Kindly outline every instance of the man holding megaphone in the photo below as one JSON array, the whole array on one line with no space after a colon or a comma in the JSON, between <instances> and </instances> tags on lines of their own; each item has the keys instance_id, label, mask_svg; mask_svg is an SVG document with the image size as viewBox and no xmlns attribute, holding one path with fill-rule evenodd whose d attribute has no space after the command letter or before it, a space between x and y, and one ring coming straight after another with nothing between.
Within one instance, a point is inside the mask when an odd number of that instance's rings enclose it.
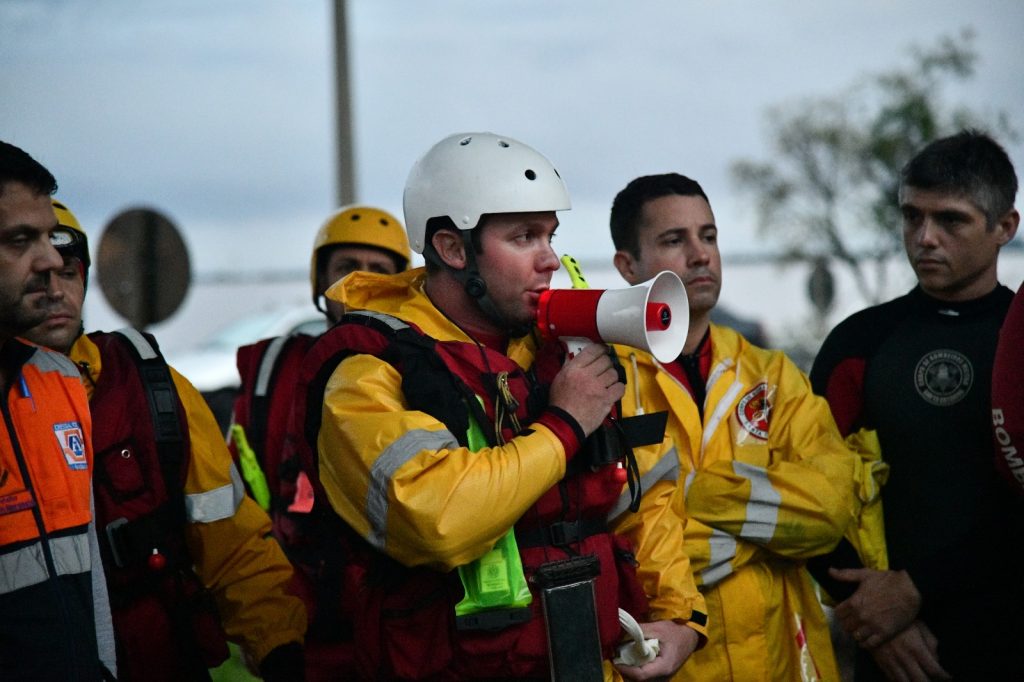
<instances>
[{"instance_id":1,"label":"man holding megaphone","mask_svg":"<svg viewBox=\"0 0 1024 682\"><path fill-rule=\"evenodd\" d=\"M657 657L644 664L618 668L633 680L671 676L704 638L704 603L694 585L682 544L674 477L651 473L655 462L676 461L661 433L634 449L628 439L613 440L608 466L594 466L584 455L625 390L606 345L590 344L568 359L561 345L543 340L536 329L539 302L560 262L549 245L558 224L557 211L570 208L566 186L548 159L515 139L487 133L464 133L438 141L412 168L403 197L411 250L422 254L427 266L395 275L353 273L326 292L350 312L310 350L303 372L308 399L302 425L306 439L319 454L319 483L350 538L346 593L355 600L354 636L361 674L367 679L601 679L623 638L619 608L640 619L644 637L659 640ZM639 500L619 464L631 450L633 477L649 479Z\"/></svg>"},{"instance_id":2,"label":"man holding megaphone","mask_svg":"<svg viewBox=\"0 0 1024 682\"><path fill-rule=\"evenodd\" d=\"M710 615L707 646L694 654L680 670L680 678L708 680L839 680L827 622L804 562L835 547L862 505L855 491L863 473L857 456L847 450L824 400L814 395L805 376L782 352L756 348L734 330L712 324L709 318L720 293L722 273L715 220L707 197L698 182L672 173L636 178L615 197L610 218L617 270L634 286L667 269L682 278L689 303L689 322L683 354L669 359L630 348L618 348L630 385L621 403L628 414L669 410L668 431L675 441L685 482L676 501L688 516L684 546Z\"/></svg>"}]
</instances>

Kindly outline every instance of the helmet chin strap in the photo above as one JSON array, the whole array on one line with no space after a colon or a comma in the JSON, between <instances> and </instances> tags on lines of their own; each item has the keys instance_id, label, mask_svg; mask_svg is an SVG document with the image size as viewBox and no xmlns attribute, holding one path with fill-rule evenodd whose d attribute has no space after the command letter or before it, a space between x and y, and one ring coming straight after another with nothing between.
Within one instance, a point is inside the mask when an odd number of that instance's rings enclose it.
<instances>
[{"instance_id":1,"label":"helmet chin strap","mask_svg":"<svg viewBox=\"0 0 1024 682\"><path fill-rule=\"evenodd\" d=\"M516 338L528 334L532 328L532 324L515 323L507 319L497 308L487 291L487 284L480 275L474 248L471 238L471 231L461 231L466 261L466 268L459 270L453 269L446 265L463 287L468 296L476 301L479 307L484 314L511 338Z\"/></svg>"}]
</instances>

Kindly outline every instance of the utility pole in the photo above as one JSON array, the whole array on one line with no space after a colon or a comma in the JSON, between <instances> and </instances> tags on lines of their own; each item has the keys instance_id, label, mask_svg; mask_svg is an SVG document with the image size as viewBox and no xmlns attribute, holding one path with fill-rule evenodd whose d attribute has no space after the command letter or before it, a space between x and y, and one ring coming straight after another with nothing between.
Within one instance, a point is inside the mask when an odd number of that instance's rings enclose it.
<instances>
[{"instance_id":1,"label":"utility pole","mask_svg":"<svg viewBox=\"0 0 1024 682\"><path fill-rule=\"evenodd\" d=\"M354 203L355 199L354 154L352 139L352 124L349 82L348 51L346 8L346 0L334 0L335 72L336 91L337 179L337 200L339 206Z\"/></svg>"}]
</instances>

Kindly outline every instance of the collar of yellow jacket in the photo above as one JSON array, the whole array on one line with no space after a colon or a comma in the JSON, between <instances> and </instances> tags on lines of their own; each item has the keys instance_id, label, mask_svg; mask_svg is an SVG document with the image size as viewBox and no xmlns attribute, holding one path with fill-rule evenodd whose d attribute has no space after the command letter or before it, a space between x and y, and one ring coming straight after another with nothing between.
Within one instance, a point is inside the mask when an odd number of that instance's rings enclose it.
<instances>
[{"instance_id":1,"label":"collar of yellow jacket","mask_svg":"<svg viewBox=\"0 0 1024 682\"><path fill-rule=\"evenodd\" d=\"M425 293L426 269L421 267L393 275L358 271L350 274L327 289L325 296L344 305L351 310L363 310L390 315L416 326L424 333L439 341L476 342L442 313ZM510 340L506 354L524 368L531 366L537 343L531 334L525 337Z\"/></svg>"},{"instance_id":2,"label":"collar of yellow jacket","mask_svg":"<svg viewBox=\"0 0 1024 682\"><path fill-rule=\"evenodd\" d=\"M81 334L73 344L68 354L70 358L79 368L83 374L82 381L89 399L91 400L94 392L94 382L98 383L102 366L101 355L97 346L86 334ZM87 371L89 376L85 376Z\"/></svg>"}]
</instances>

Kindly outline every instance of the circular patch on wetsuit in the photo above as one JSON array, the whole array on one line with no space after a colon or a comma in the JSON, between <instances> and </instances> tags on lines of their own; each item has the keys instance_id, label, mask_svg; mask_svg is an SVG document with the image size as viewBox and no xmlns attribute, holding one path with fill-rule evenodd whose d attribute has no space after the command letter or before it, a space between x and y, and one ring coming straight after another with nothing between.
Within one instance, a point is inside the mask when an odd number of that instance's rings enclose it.
<instances>
[{"instance_id":1,"label":"circular patch on wetsuit","mask_svg":"<svg viewBox=\"0 0 1024 682\"><path fill-rule=\"evenodd\" d=\"M967 357L954 350L944 349L930 352L919 361L915 369L915 384L918 392L924 400L931 404L942 407L953 405L963 399L970 389L974 378L973 368Z\"/></svg>"}]
</instances>

